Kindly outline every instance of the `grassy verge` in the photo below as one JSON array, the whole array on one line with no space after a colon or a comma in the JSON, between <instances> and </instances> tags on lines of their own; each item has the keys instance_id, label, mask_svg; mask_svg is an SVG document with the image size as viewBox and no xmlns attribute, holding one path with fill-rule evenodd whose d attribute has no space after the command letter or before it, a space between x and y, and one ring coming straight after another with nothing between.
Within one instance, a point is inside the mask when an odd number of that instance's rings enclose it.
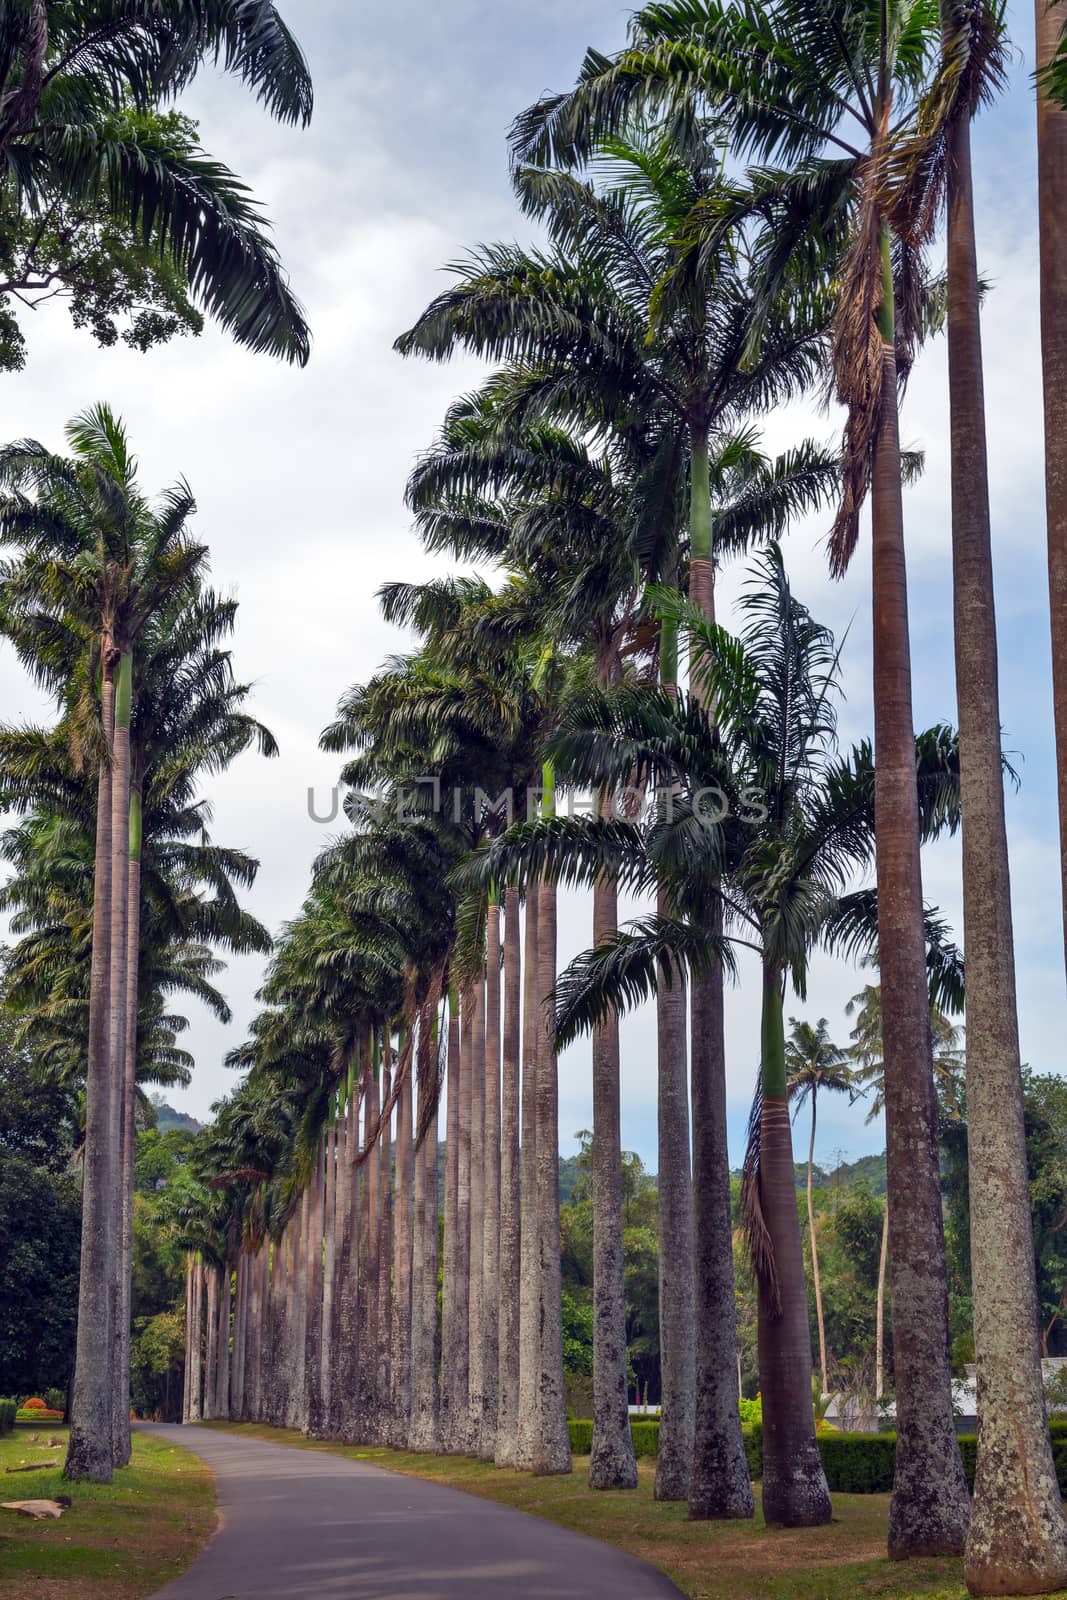
<instances>
[{"instance_id":1,"label":"grassy verge","mask_svg":"<svg viewBox=\"0 0 1067 1600\"><path fill-rule=\"evenodd\" d=\"M116 1473L110 1486L65 1482L61 1476L65 1448L48 1450L48 1438L66 1439L65 1428L46 1425L39 1430L42 1443L30 1443L30 1430L20 1428L0 1441L0 1500L45 1499L67 1494L74 1503L60 1520L35 1521L7 1511L0 1512L0 1600L124 1600L140 1600L178 1575L195 1555L214 1527L214 1492L210 1472L199 1459L171 1444L144 1434L135 1434L131 1466ZM5 1469L49 1458L56 1466L33 1473L8 1473Z\"/></svg>"},{"instance_id":2,"label":"grassy verge","mask_svg":"<svg viewBox=\"0 0 1067 1600\"><path fill-rule=\"evenodd\" d=\"M937 1559L889 1564L884 1555L889 1497L877 1495L835 1495L833 1523L815 1530L768 1530L758 1514L752 1523L696 1524L688 1522L684 1505L656 1503L652 1498L653 1463L641 1461L639 1489L620 1493L592 1493L585 1483L586 1460L578 1459L570 1477L536 1478L463 1458L442 1457L310 1441L296 1432L257 1425L212 1424L252 1438L330 1452L457 1488L522 1510L618 1546L666 1572L684 1593L696 1600L920 1600L967 1600L959 1561Z\"/></svg>"}]
</instances>

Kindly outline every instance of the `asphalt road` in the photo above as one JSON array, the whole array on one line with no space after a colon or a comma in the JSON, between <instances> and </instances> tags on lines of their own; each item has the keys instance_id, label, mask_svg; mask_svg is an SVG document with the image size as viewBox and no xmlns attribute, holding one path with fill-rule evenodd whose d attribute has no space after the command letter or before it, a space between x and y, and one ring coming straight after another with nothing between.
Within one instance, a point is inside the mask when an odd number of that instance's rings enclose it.
<instances>
[{"instance_id":1,"label":"asphalt road","mask_svg":"<svg viewBox=\"0 0 1067 1600\"><path fill-rule=\"evenodd\" d=\"M156 1600L392 1600L658 1600L680 1595L666 1576L610 1546L517 1511L451 1489L322 1452L274 1445L208 1429L159 1425L149 1430L200 1455L215 1474L220 1523L203 1553L182 1576L157 1592Z\"/></svg>"}]
</instances>

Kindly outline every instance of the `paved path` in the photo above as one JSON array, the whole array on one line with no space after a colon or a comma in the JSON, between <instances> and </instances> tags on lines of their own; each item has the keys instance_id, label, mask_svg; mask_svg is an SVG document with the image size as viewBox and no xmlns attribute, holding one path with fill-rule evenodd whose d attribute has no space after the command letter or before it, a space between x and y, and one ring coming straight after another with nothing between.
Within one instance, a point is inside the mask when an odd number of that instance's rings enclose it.
<instances>
[{"instance_id":1,"label":"paved path","mask_svg":"<svg viewBox=\"0 0 1067 1600\"><path fill-rule=\"evenodd\" d=\"M158 1592L156 1600L367 1600L612 1600L678 1600L679 1591L665 1576L615 1548L496 1503L325 1452L274 1445L208 1429L160 1425L149 1430L196 1453L212 1467L216 1480L221 1525L199 1558L182 1576Z\"/></svg>"}]
</instances>

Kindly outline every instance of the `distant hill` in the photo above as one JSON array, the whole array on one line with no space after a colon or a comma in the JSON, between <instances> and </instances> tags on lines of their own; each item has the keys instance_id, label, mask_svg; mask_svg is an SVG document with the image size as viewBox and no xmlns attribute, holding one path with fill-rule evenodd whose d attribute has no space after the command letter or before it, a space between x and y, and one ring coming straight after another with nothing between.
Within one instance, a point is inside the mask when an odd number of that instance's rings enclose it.
<instances>
[{"instance_id":1,"label":"distant hill","mask_svg":"<svg viewBox=\"0 0 1067 1600\"><path fill-rule=\"evenodd\" d=\"M826 1190L836 1188L847 1189L865 1185L874 1195L884 1195L887 1189L886 1156L884 1150L881 1154L864 1156L853 1162L844 1162L829 1171L815 1165L813 1175L815 1187ZM797 1189L806 1189L807 1169L805 1164L798 1163L794 1166Z\"/></svg>"},{"instance_id":2,"label":"distant hill","mask_svg":"<svg viewBox=\"0 0 1067 1600\"><path fill-rule=\"evenodd\" d=\"M159 1132L164 1133L175 1129L179 1129L193 1133L200 1132L203 1124L191 1115L179 1111L167 1104L159 1093L150 1097L156 1116L156 1125Z\"/></svg>"}]
</instances>

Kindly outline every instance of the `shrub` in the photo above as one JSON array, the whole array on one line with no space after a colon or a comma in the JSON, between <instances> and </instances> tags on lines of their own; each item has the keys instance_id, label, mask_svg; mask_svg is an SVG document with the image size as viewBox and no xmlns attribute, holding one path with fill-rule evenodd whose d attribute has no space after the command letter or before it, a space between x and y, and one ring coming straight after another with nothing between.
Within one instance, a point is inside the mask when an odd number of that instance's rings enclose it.
<instances>
[{"instance_id":1,"label":"shrub","mask_svg":"<svg viewBox=\"0 0 1067 1600\"><path fill-rule=\"evenodd\" d=\"M33 1397L24 1401L20 1409L26 1411L47 1411L49 1408L45 1400L38 1397Z\"/></svg>"},{"instance_id":2,"label":"shrub","mask_svg":"<svg viewBox=\"0 0 1067 1600\"><path fill-rule=\"evenodd\" d=\"M818 1445L830 1492L855 1494L888 1493L892 1490L895 1457L896 1435L835 1433L819 1435Z\"/></svg>"},{"instance_id":3,"label":"shrub","mask_svg":"<svg viewBox=\"0 0 1067 1600\"><path fill-rule=\"evenodd\" d=\"M572 1419L567 1422L572 1453L576 1455L586 1455L591 1452L593 1425L592 1420L576 1420Z\"/></svg>"},{"instance_id":4,"label":"shrub","mask_svg":"<svg viewBox=\"0 0 1067 1600\"><path fill-rule=\"evenodd\" d=\"M45 1390L44 1399L49 1410L64 1412L66 1408L66 1395L63 1389L54 1388Z\"/></svg>"},{"instance_id":5,"label":"shrub","mask_svg":"<svg viewBox=\"0 0 1067 1600\"><path fill-rule=\"evenodd\" d=\"M895 1461L896 1435L891 1433L870 1434L829 1432L816 1435L830 1493L864 1494L891 1493ZM658 1449L659 1420L631 1418L631 1429L636 1457L654 1458ZM749 1476L757 1482L762 1476L762 1423L758 1422L741 1427ZM1053 1421L1050 1428L1054 1461L1061 1494L1067 1500L1067 1423ZM573 1454L586 1456L591 1450L593 1423L585 1419L568 1423ZM967 1481L973 1489L976 1455L976 1436L964 1435L958 1440Z\"/></svg>"},{"instance_id":6,"label":"shrub","mask_svg":"<svg viewBox=\"0 0 1067 1600\"><path fill-rule=\"evenodd\" d=\"M660 1425L659 1420L642 1419L631 1421L631 1430L636 1458L655 1458L657 1454Z\"/></svg>"},{"instance_id":7,"label":"shrub","mask_svg":"<svg viewBox=\"0 0 1067 1600\"><path fill-rule=\"evenodd\" d=\"M16 1401L0 1399L0 1437L10 1432L14 1429L18 1407Z\"/></svg>"},{"instance_id":8,"label":"shrub","mask_svg":"<svg viewBox=\"0 0 1067 1600\"><path fill-rule=\"evenodd\" d=\"M22 1423L31 1423L38 1424L52 1421L63 1422L63 1412L58 1410L31 1408L23 1407L17 1411L15 1421Z\"/></svg>"}]
</instances>

